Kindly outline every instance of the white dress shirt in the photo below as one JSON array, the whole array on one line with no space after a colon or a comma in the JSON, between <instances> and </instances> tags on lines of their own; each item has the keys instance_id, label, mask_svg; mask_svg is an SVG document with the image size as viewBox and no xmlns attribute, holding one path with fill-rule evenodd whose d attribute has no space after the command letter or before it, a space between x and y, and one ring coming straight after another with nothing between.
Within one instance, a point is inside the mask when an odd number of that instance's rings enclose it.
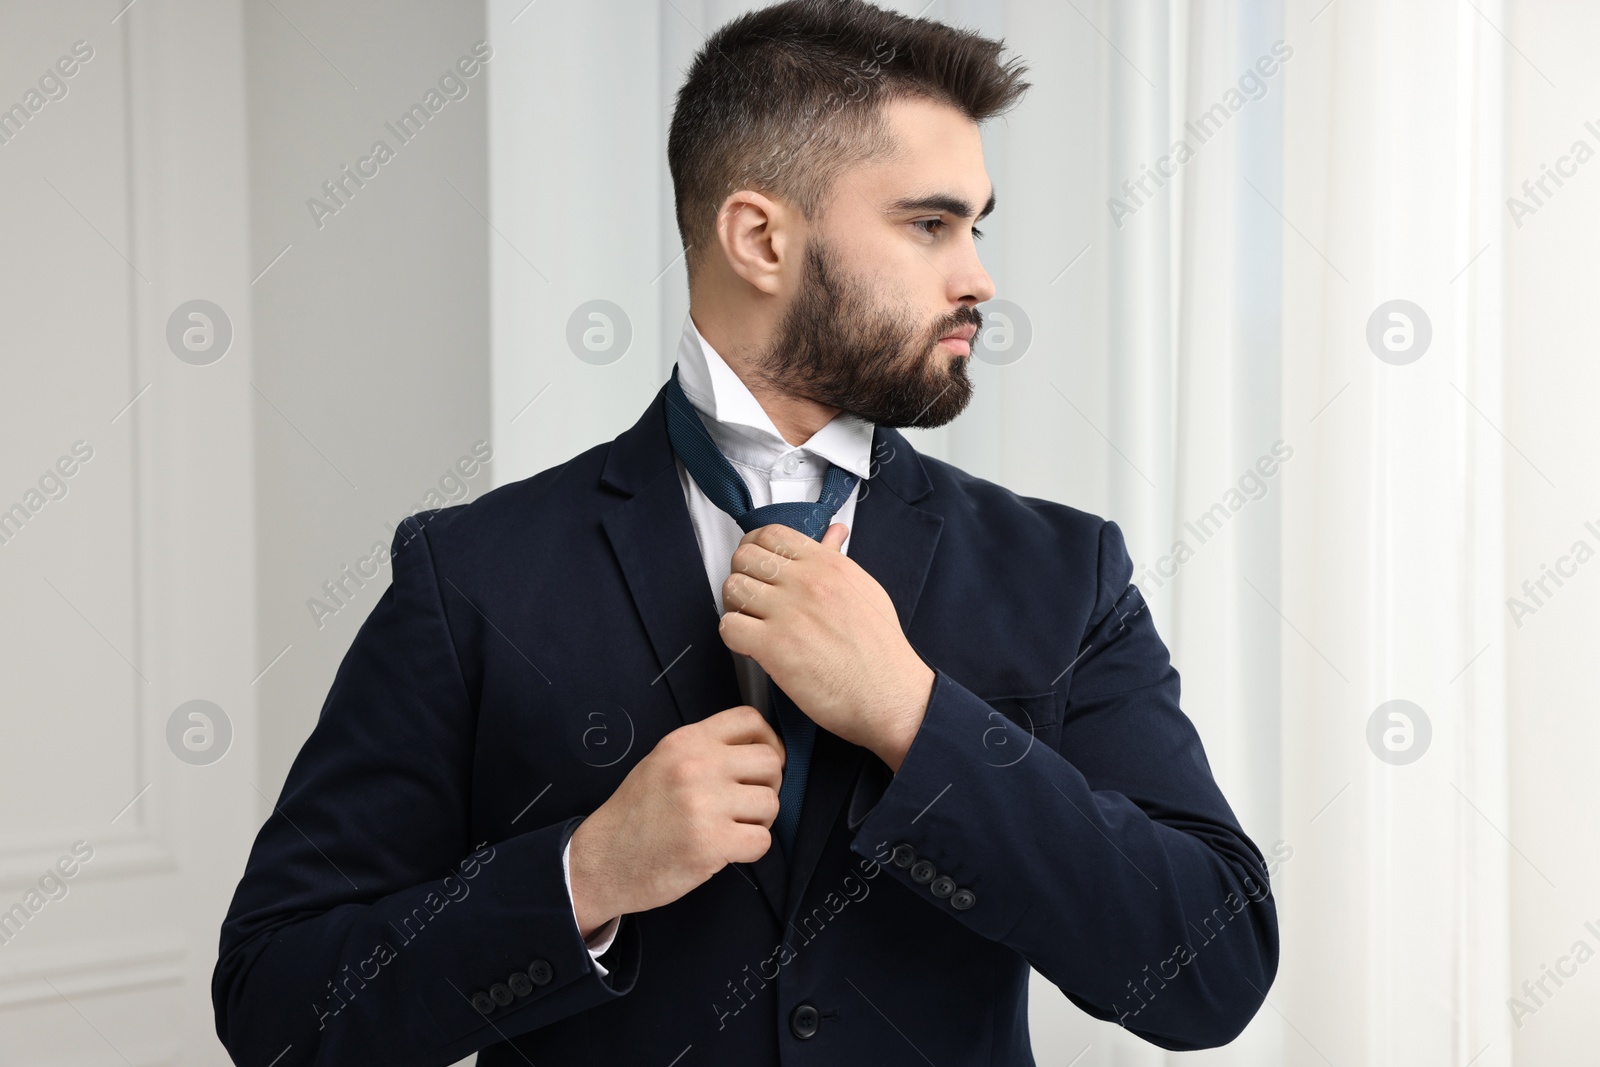
<instances>
[{"instance_id":1,"label":"white dress shirt","mask_svg":"<svg viewBox=\"0 0 1600 1067\"><path fill-rule=\"evenodd\" d=\"M851 526L860 484L869 478L873 423L842 411L800 446L789 445L749 389L700 333L687 313L677 355L680 385L719 449L745 480L754 508L777 502L818 501L829 463L857 474L859 481L832 520ZM718 615L723 614L722 585L731 572L731 555L745 534L737 522L706 496L679 459L676 465ZM731 651L743 701L767 713L768 675L753 658ZM586 942L600 976L609 972L597 959L612 945L620 920L619 916L596 930ZM570 901L569 843L562 856ZM847 555L850 536L840 550ZM707 714L725 709L704 709Z\"/></svg>"}]
</instances>

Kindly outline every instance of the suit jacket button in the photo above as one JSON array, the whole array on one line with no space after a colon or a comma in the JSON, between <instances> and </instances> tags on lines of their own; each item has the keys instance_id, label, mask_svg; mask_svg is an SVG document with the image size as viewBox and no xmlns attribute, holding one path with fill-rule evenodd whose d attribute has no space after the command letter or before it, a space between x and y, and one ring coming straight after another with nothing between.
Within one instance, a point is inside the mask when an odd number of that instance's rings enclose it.
<instances>
[{"instance_id":1,"label":"suit jacket button","mask_svg":"<svg viewBox=\"0 0 1600 1067\"><path fill-rule=\"evenodd\" d=\"M910 874L911 879L918 884L926 884L933 880L936 874L936 868L928 860L921 860L911 867Z\"/></svg>"},{"instance_id":2,"label":"suit jacket button","mask_svg":"<svg viewBox=\"0 0 1600 1067\"><path fill-rule=\"evenodd\" d=\"M509 976L507 983L512 993L519 998L525 997L532 993L534 987L532 981L528 975L519 971Z\"/></svg>"},{"instance_id":3,"label":"suit jacket button","mask_svg":"<svg viewBox=\"0 0 1600 1067\"><path fill-rule=\"evenodd\" d=\"M910 867L915 861L916 857L915 850L907 843L899 843L892 851L890 859L895 866L902 869Z\"/></svg>"},{"instance_id":4,"label":"suit jacket button","mask_svg":"<svg viewBox=\"0 0 1600 1067\"><path fill-rule=\"evenodd\" d=\"M951 906L958 910L965 910L970 908L976 903L976 897L974 892L967 888L963 887L956 889L950 897Z\"/></svg>"},{"instance_id":5,"label":"suit jacket button","mask_svg":"<svg viewBox=\"0 0 1600 1067\"><path fill-rule=\"evenodd\" d=\"M495 1004L501 1006L509 1005L514 999L511 989L504 983L496 983L490 987L489 994Z\"/></svg>"},{"instance_id":6,"label":"suit jacket button","mask_svg":"<svg viewBox=\"0 0 1600 1067\"><path fill-rule=\"evenodd\" d=\"M472 1006L483 1015L487 1015L493 1012L496 1005L490 995L482 991L477 991L471 998Z\"/></svg>"},{"instance_id":7,"label":"suit jacket button","mask_svg":"<svg viewBox=\"0 0 1600 1067\"><path fill-rule=\"evenodd\" d=\"M792 1033L798 1038L803 1040L813 1037L819 1029L819 1014L816 1008L808 1003L802 1003L795 1008L791 1014L790 1023Z\"/></svg>"},{"instance_id":8,"label":"suit jacket button","mask_svg":"<svg viewBox=\"0 0 1600 1067\"><path fill-rule=\"evenodd\" d=\"M942 898L951 896L956 887L954 880L947 875L941 875L933 879L929 887L931 892L935 897Z\"/></svg>"},{"instance_id":9,"label":"suit jacket button","mask_svg":"<svg viewBox=\"0 0 1600 1067\"><path fill-rule=\"evenodd\" d=\"M553 968L545 959L535 959L528 968L527 972L534 985L543 986L549 983L553 978Z\"/></svg>"}]
</instances>

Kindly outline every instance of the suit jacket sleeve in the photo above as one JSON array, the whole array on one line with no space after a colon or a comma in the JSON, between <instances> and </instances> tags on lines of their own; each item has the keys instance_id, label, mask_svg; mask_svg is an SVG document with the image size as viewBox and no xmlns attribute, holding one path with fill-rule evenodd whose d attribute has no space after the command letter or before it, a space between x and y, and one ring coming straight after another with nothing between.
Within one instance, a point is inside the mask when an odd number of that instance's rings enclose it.
<instances>
[{"instance_id":1,"label":"suit jacket sleeve","mask_svg":"<svg viewBox=\"0 0 1600 1067\"><path fill-rule=\"evenodd\" d=\"M261 828L221 932L212 990L217 1033L237 1063L295 1065L446 1065L495 1042L535 1029L627 994L637 978L640 948L635 918L623 916L602 978L576 924L563 868L563 852L580 816L491 843L472 840L470 802L476 714L446 621L425 526L436 512L423 512L401 524L391 548L392 582L362 625L337 672L317 723L294 762L274 811ZM472 997L529 971L544 981L486 1015L473 1005Z\"/></svg>"},{"instance_id":2,"label":"suit jacket sleeve","mask_svg":"<svg viewBox=\"0 0 1600 1067\"><path fill-rule=\"evenodd\" d=\"M1186 1050L1225 1044L1237 1035L1260 1007L1278 967L1278 928L1263 856L1242 830L1212 777L1197 731L1179 707L1179 680L1138 589L1128 583L1133 570L1119 528L1107 521L1100 530L1094 601L1081 636L1073 633L1061 659L1067 696L1058 752L1030 735L938 668L924 720L895 775L878 760L882 792L853 837L851 850L877 860L912 892L983 936L1011 947L1088 1014L1121 1024L1161 1048ZM884 861L902 843L901 861L926 860L977 897L961 910L912 877L916 868ZM1007 731L1004 751L1027 753L1013 762L996 760L998 728Z\"/></svg>"}]
</instances>

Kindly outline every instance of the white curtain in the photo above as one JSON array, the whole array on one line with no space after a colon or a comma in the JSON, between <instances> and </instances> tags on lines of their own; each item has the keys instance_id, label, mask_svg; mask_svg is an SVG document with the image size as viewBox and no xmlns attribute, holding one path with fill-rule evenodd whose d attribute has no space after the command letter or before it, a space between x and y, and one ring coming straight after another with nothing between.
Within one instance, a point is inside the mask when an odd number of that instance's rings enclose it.
<instances>
[{"instance_id":1,"label":"white curtain","mask_svg":"<svg viewBox=\"0 0 1600 1067\"><path fill-rule=\"evenodd\" d=\"M1345 4L1292 11L1261 3L1107 6L1110 193L1174 140L1203 141L1168 189L1109 233L1110 337L1109 438L1150 477L1122 476L1109 506L1153 565L1143 576L1219 779L1260 846L1281 861L1275 878L1284 949L1278 980L1259 1016L1232 1048L1195 1057L1221 1063L1510 1064L1506 997L1509 936L1505 671L1498 598L1503 587L1502 446L1495 436L1504 371L1503 284L1494 259L1468 266L1500 228L1502 56L1497 7ZM1430 358L1383 360L1367 344L1368 317L1395 298L1420 305L1431 324ZM1422 709L1380 726L1381 757L1369 742L1369 721L1385 702L1402 699ZM1163 1056L1106 1041L1102 1063L1157 1062ZM1405 763L1382 743L1389 739L1425 754Z\"/></svg>"},{"instance_id":2,"label":"white curtain","mask_svg":"<svg viewBox=\"0 0 1600 1067\"><path fill-rule=\"evenodd\" d=\"M1277 1006L1300 1031L1285 1045L1294 1063L1333 1059L1386 1064L1510 1064L1512 1048L1506 997L1510 930L1506 689L1504 625L1503 393L1505 288L1498 255L1484 256L1504 227L1501 127L1506 84L1502 4L1446 6L1340 4L1304 29L1286 96L1284 214L1297 230L1284 237L1284 431L1306 442L1284 487L1283 568L1284 833L1300 843L1287 883L1286 963ZM1431 723L1431 744L1421 759L1397 766L1375 758L1363 734L1374 709L1395 698L1414 702ZM1398 365L1376 358L1365 337L1374 309L1396 298L1416 303L1431 321L1431 346L1417 361Z\"/></svg>"}]
</instances>

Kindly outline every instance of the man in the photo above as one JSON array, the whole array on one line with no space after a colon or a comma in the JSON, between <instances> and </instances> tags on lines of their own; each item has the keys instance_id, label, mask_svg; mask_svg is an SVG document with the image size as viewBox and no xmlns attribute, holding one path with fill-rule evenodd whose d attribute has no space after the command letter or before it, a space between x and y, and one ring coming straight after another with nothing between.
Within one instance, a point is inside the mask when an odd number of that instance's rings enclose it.
<instances>
[{"instance_id":1,"label":"man","mask_svg":"<svg viewBox=\"0 0 1600 1067\"><path fill-rule=\"evenodd\" d=\"M444 1065L479 1049L478 1064L1032 1063L1025 1006L1030 964L1085 1010L1169 1049L1228 1043L1258 1010L1278 966L1277 925L1263 861L1216 786L1115 524L1053 502L1020 496L914 451L896 427L943 425L968 403L970 341L994 286L978 260L974 224L995 206L977 123L1011 107L1028 87L998 42L851 1L793 0L734 19L705 43L678 97L667 150L690 272L690 308L672 377L628 432L535 476L401 525L392 550L393 582L356 636L271 818L264 824L224 926L213 990L219 1034L238 1064Z\"/></svg>"}]
</instances>

